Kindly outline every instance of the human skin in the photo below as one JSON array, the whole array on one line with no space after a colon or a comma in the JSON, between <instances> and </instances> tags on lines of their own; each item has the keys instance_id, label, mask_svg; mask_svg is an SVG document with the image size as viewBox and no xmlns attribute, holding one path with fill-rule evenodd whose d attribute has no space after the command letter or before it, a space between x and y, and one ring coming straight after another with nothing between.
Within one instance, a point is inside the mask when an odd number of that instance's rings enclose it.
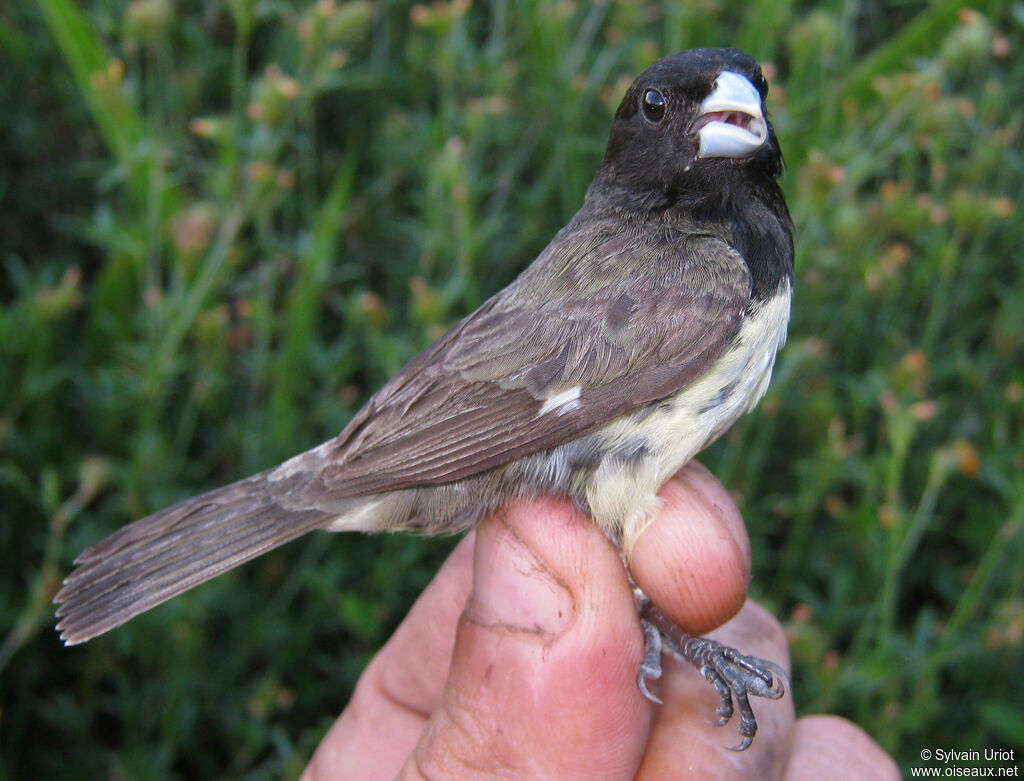
<instances>
[{"instance_id":1,"label":"human skin","mask_svg":"<svg viewBox=\"0 0 1024 781\"><path fill-rule=\"evenodd\" d=\"M664 678L650 685L665 705L654 705L642 697L634 681L644 647L631 588L616 547L565 499L545 498L514 504L488 518L458 546L359 681L351 702L324 738L303 775L303 781L331 779L485 779L489 778L630 779L680 778L899 779L897 766L867 735L851 723L833 716L811 716L795 721L792 695L776 701L754 700L760 731L744 753L726 750L740 741L734 725L711 726L719 699L715 689L691 666L666 657ZM692 462L661 489L662 511L637 541L629 564L635 580L662 611L689 633L709 635L743 651L788 666L788 651L782 628L765 610L745 599L750 573L750 544L742 518L727 492L704 467Z\"/></svg>"}]
</instances>

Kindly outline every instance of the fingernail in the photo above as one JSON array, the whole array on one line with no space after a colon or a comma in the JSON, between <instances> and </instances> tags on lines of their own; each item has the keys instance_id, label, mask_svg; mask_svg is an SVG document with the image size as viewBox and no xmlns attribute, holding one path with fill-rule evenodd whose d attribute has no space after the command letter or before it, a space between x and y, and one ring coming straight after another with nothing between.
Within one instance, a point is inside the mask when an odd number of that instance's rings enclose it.
<instances>
[{"instance_id":1,"label":"fingernail","mask_svg":"<svg viewBox=\"0 0 1024 781\"><path fill-rule=\"evenodd\" d=\"M527 542L519 536L502 516L497 522L485 523L479 528L474 561L474 585L465 615L474 623L501 631L531 634L547 639L562 633L575 613L573 596L565 583Z\"/></svg>"}]
</instances>

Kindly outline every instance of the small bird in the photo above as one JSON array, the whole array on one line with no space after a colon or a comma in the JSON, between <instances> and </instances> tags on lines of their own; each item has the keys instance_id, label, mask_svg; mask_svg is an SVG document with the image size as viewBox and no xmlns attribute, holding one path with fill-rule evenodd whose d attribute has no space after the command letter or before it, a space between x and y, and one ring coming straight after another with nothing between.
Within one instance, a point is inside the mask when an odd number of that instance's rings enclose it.
<instances>
[{"instance_id":1,"label":"small bird","mask_svg":"<svg viewBox=\"0 0 1024 781\"><path fill-rule=\"evenodd\" d=\"M767 83L757 62L737 49L694 49L659 60L634 81L615 114L607 149L579 211L520 276L416 356L372 397L337 437L264 472L187 500L130 524L82 552L55 599L61 636L67 645L84 642L243 562L314 530L440 534L467 529L506 502L549 494L569 496L622 550L624 562L658 506L657 491L668 479L761 399L785 337L791 305L793 260L792 223L778 181L784 161L766 111ZM775 665L678 630L637 590L647 649L637 682L649 698L647 679L659 677L662 647L698 666L722 695L718 724L730 720L734 697L740 712L741 750L749 745L757 726L746 695L783 696L785 674Z\"/></svg>"}]
</instances>

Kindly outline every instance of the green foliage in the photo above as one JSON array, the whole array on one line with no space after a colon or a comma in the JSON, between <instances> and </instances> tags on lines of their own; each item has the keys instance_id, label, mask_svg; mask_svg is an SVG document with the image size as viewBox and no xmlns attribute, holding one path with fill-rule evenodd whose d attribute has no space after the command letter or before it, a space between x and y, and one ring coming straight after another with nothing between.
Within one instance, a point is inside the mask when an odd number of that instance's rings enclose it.
<instances>
[{"instance_id":1,"label":"green foliage","mask_svg":"<svg viewBox=\"0 0 1024 781\"><path fill-rule=\"evenodd\" d=\"M829 2L811 9L795 2L441 2L194 3L43 0L0 10L0 156L0 297L0 777L295 777L372 654L435 570L452 541L317 536L266 557L81 648L63 649L50 629L50 598L73 553L134 517L278 462L338 431L366 396L435 335L515 276L575 210L602 152L611 113L629 79L660 55L691 46L739 44L771 66L773 117L790 165L784 182L797 226L797 294L791 336L766 401L703 459L738 495L754 539L754 594L782 616L792 637L797 705L801 712L835 711L853 718L908 765L923 747L1023 747L1024 633L1024 283L1019 195L1024 177L1024 11L1004 4Z\"/></svg>"}]
</instances>

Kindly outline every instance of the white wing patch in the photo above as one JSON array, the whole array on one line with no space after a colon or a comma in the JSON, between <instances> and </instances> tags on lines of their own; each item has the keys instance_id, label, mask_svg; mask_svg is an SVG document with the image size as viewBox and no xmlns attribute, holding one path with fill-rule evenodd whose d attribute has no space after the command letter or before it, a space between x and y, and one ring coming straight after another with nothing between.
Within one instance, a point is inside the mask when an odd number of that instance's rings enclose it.
<instances>
[{"instance_id":1,"label":"white wing patch","mask_svg":"<svg viewBox=\"0 0 1024 781\"><path fill-rule=\"evenodd\" d=\"M268 475L268 479L273 482L288 478L297 473L306 472L312 472L319 469L328 453L329 447L333 444L333 440L329 440L310 450L296 455L278 466Z\"/></svg>"},{"instance_id":2,"label":"white wing patch","mask_svg":"<svg viewBox=\"0 0 1024 781\"><path fill-rule=\"evenodd\" d=\"M581 392L581 386L577 386L556 394L545 400L537 414L539 416L550 414L561 415L571 411L579 407L579 399Z\"/></svg>"}]
</instances>

